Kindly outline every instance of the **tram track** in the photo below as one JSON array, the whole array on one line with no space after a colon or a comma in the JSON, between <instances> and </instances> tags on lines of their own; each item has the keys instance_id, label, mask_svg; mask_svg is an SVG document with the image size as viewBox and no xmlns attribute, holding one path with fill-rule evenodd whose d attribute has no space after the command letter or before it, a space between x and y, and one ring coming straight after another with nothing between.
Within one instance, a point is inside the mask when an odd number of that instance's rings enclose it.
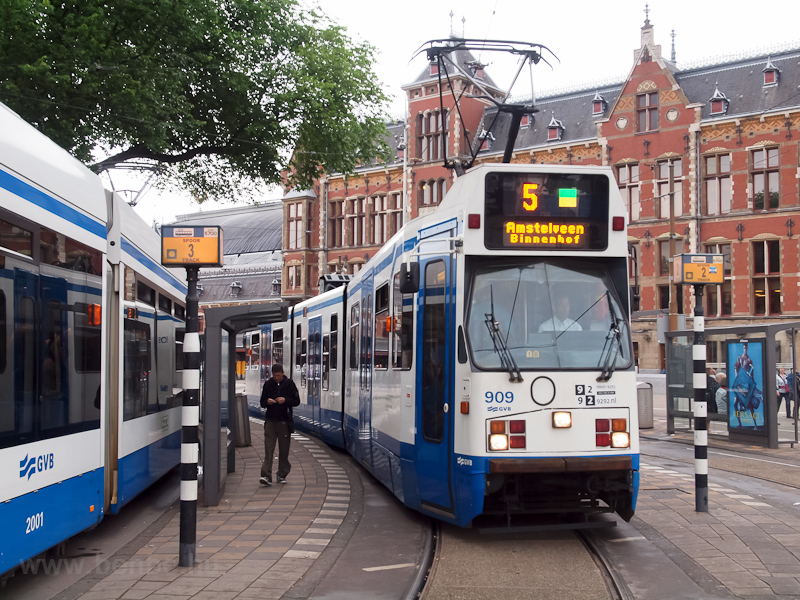
<instances>
[{"instance_id":1,"label":"tram track","mask_svg":"<svg viewBox=\"0 0 800 600\"><path fill-rule=\"evenodd\" d=\"M411 590L405 599L441 600L457 597L494 600L498 597L523 598L541 598L631 600L633 596L601 545L595 542L591 531L571 530L544 530L519 532L489 533L485 530L456 528L435 521L431 527L431 538L429 567L420 569L420 588Z\"/></svg>"}]
</instances>

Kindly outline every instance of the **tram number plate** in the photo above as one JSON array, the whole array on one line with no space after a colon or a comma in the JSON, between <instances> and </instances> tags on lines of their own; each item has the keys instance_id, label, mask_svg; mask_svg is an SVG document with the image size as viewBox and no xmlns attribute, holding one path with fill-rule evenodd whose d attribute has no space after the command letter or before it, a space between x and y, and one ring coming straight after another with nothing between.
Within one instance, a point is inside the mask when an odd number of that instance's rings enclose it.
<instances>
[{"instance_id":1,"label":"tram number plate","mask_svg":"<svg viewBox=\"0 0 800 600\"><path fill-rule=\"evenodd\" d=\"M596 399L594 394L593 385L576 384L575 387L575 394L577 398L577 402L580 406L585 403L586 406L595 406Z\"/></svg>"}]
</instances>

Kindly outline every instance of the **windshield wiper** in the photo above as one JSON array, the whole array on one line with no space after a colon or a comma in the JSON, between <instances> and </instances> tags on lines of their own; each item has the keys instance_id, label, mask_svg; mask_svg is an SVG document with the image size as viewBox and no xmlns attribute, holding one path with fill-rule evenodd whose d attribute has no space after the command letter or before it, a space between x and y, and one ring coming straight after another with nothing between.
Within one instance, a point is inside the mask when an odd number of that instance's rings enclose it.
<instances>
[{"instance_id":1,"label":"windshield wiper","mask_svg":"<svg viewBox=\"0 0 800 600\"><path fill-rule=\"evenodd\" d=\"M602 368L601 374L597 377L597 381L608 381L611 377L615 369L616 362L621 346L621 334L620 329L621 319L618 318L615 313L609 296L608 301L612 323L606 337L600 360L598 366Z\"/></svg>"},{"instance_id":2,"label":"windshield wiper","mask_svg":"<svg viewBox=\"0 0 800 600\"><path fill-rule=\"evenodd\" d=\"M509 373L511 382L522 382L521 373L508 348L507 343L500 329L500 324L496 319L494 314L493 295L493 287L490 287L490 313L485 313L485 322L493 343L494 348L500 359L502 365Z\"/></svg>"}]
</instances>

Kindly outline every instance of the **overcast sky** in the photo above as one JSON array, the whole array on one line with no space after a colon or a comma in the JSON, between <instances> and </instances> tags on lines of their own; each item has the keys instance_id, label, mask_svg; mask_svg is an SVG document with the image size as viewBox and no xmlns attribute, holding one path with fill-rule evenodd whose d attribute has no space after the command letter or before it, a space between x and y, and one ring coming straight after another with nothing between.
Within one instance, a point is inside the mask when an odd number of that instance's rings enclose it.
<instances>
[{"instance_id":1,"label":"overcast sky","mask_svg":"<svg viewBox=\"0 0 800 600\"><path fill-rule=\"evenodd\" d=\"M533 77L537 95L552 89L625 77L633 66L633 51L640 46L641 30L645 17L645 3L637 0L614 0L607 2L592 0L562 0L555 2L534 2L515 0L462 0L458 2L438 0L403 0L399 2L355 2L351 0L316 0L323 11L339 24L347 28L351 37L370 42L378 51L375 72L395 99L389 109L389 117L400 118L404 115L405 104L400 87L416 78L427 64L424 55L411 60L415 51L428 40L446 38L452 32L466 37L539 43L547 46L561 61L548 57L554 68L541 63L534 68ZM738 52L785 45L800 45L800 3L796 0L772 0L762 3L740 0L713 2L706 0L652 0L648 3L650 23L654 26L655 42L661 46L663 56L669 58L672 44L671 31L675 31L676 56L679 68L688 63ZM171 222L175 215L199 210L190 200L150 191L135 209L147 221ZM492 53L478 57L488 65L486 71L503 89L510 83L514 70L514 61ZM513 90L522 94L531 91L527 77ZM213 210L216 205L205 203L202 210Z\"/></svg>"}]
</instances>

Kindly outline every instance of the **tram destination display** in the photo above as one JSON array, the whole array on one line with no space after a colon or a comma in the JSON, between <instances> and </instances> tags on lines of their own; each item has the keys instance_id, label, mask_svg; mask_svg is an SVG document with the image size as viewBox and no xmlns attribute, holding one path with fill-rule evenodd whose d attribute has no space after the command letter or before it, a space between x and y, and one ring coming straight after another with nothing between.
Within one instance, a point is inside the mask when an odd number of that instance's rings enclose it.
<instances>
[{"instance_id":1,"label":"tram destination display","mask_svg":"<svg viewBox=\"0 0 800 600\"><path fill-rule=\"evenodd\" d=\"M485 184L485 245L488 249L535 250L606 250L608 243L609 187L607 176L599 174L546 173L542 174L497 172L487 174Z\"/></svg>"}]
</instances>

